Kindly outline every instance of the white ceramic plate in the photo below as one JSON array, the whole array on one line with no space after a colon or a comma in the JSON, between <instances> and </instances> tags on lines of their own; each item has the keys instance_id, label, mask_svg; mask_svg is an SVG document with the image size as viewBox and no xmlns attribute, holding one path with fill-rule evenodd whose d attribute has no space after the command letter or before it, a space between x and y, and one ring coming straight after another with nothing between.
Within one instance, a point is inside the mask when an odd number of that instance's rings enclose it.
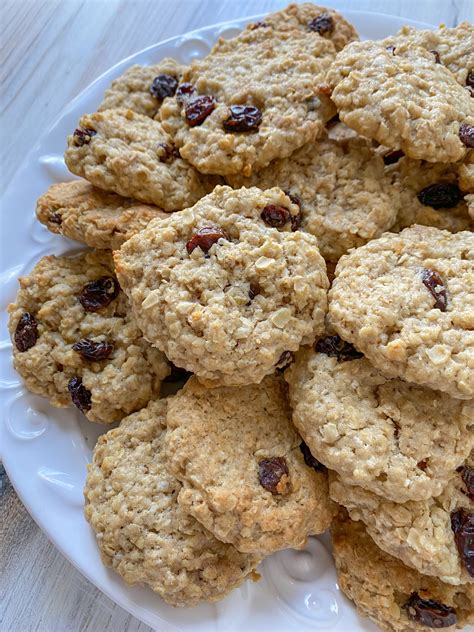
<instances>
[{"instance_id":1,"label":"white ceramic plate","mask_svg":"<svg viewBox=\"0 0 474 632\"><path fill-rule=\"evenodd\" d=\"M93 533L83 517L82 491L87 463L97 436L108 428L87 422L76 409L53 409L43 398L27 393L11 366L11 346L6 327L5 307L16 295L18 275L27 273L43 255L64 253L75 247L73 242L53 235L37 222L34 215L35 201L51 183L73 179L66 169L62 159L66 136L74 129L81 114L94 111L106 87L132 63L151 64L168 55L186 64L196 57L205 55L219 36L232 37L253 17L208 27L155 45L132 56L112 68L96 80L67 107L59 120L39 140L16 175L2 201L1 225L1 293L0 367L1 451L3 463L18 494L34 519L60 551L91 581L118 604L159 632L241 630L282 632L314 630L331 630L339 632L376 631L371 623L358 617L353 607L339 591L327 537L311 538L305 551L287 550L271 556L262 565L263 580L255 584L249 582L216 605L204 605L191 609L175 609L167 605L148 588L126 586L116 574L102 565ZM362 37L376 39L392 34L409 21L386 15L347 11L345 16L355 25ZM411 21L414 26L428 27Z\"/></svg>"}]
</instances>

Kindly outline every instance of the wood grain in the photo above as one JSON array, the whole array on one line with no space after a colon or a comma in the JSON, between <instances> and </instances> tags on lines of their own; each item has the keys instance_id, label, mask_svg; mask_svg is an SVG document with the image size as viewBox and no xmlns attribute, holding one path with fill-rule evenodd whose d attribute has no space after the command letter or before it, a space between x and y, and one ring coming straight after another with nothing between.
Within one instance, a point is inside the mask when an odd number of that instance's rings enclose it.
<instances>
[{"instance_id":1,"label":"wood grain","mask_svg":"<svg viewBox=\"0 0 474 632\"><path fill-rule=\"evenodd\" d=\"M214 23L274 10L287 4L284 0L4 0L0 7L0 23L4 27L0 42L1 120L2 143L1 186L5 187L40 134L58 117L64 106L97 76L128 55L166 38ZM0 499L2 514L0 533L0 629L4 632L146 632L150 629L115 605L69 564L40 531L19 501L4 472L0 470ZM463 20L474 21L474 0L334 0L326 3L336 8L385 13L427 22L453 25Z\"/></svg>"}]
</instances>

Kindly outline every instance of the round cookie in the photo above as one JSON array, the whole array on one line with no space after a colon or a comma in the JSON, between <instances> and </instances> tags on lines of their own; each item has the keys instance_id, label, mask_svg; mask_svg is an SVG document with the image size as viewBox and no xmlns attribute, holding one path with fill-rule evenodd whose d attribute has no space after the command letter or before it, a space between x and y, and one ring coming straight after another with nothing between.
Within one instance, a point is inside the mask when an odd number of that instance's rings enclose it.
<instances>
[{"instance_id":1,"label":"round cookie","mask_svg":"<svg viewBox=\"0 0 474 632\"><path fill-rule=\"evenodd\" d=\"M167 214L155 206L143 204L135 200L104 191L93 186L84 180L52 184L37 201L36 210L37 219L52 232L83 243L91 247L102 249L117 249L130 237L144 228L153 218L167 218Z\"/></svg>"},{"instance_id":2,"label":"round cookie","mask_svg":"<svg viewBox=\"0 0 474 632\"><path fill-rule=\"evenodd\" d=\"M316 238L301 231L292 232L299 222L299 207L279 189L263 191L256 188L233 190L229 187L216 187L213 193L203 198L193 207L163 220L153 220L145 230L131 238L114 255L119 281L131 300L136 319L146 338L161 349L173 363L196 374L200 380L213 385L241 385L259 382L282 363L288 352L296 351L300 345L310 343L323 330L328 283L325 263L318 251Z\"/></svg>"},{"instance_id":3,"label":"round cookie","mask_svg":"<svg viewBox=\"0 0 474 632\"><path fill-rule=\"evenodd\" d=\"M316 352L311 348L301 349L284 375L289 384L294 423L315 457L328 467L337 471L345 484L357 485L396 502L427 499L441 492L455 468L462 464L474 446L474 408L471 402L453 399L448 395L396 379L386 378L349 344L345 343L336 336L329 336L316 342Z\"/></svg>"},{"instance_id":4,"label":"round cookie","mask_svg":"<svg viewBox=\"0 0 474 632\"><path fill-rule=\"evenodd\" d=\"M183 509L197 519L220 540L233 544L238 550L263 555L285 548L303 548L308 535L324 532L331 523L332 509L327 490L327 473L318 463L317 470L307 465L301 447L301 439L291 424L291 412L288 405L286 385L282 376L267 376L260 385L206 389L193 376L169 403L167 417L168 430L165 445L170 471L184 484L177 500Z\"/></svg>"},{"instance_id":5,"label":"round cookie","mask_svg":"<svg viewBox=\"0 0 474 632\"><path fill-rule=\"evenodd\" d=\"M437 64L435 54L415 46L387 46L384 41L352 42L338 54L326 77L328 90L343 122L363 136L374 139L392 149L402 149L408 157L435 162L455 162L463 159L468 149L474 142L474 102L467 90L458 84L453 74L441 64Z\"/></svg>"},{"instance_id":6,"label":"round cookie","mask_svg":"<svg viewBox=\"0 0 474 632\"><path fill-rule=\"evenodd\" d=\"M317 237L321 253L326 260L336 261L351 248L359 246L380 235L391 227L395 221L400 206L398 184L393 184L391 174L386 174L383 158L373 150L372 143L360 137L344 142L335 142L325 137L306 145L287 158L272 162L268 167L247 178L237 176L226 179L233 186L257 186L263 189L278 186L300 202L302 219L301 228Z\"/></svg>"},{"instance_id":7,"label":"round cookie","mask_svg":"<svg viewBox=\"0 0 474 632\"><path fill-rule=\"evenodd\" d=\"M362 522L353 522L341 513L334 521L331 529L333 550L338 576L339 587L355 604L360 614L370 618L383 632L424 632L428 629L441 627L448 632L474 622L474 584L455 586L449 585L436 578L422 575L378 548L365 530Z\"/></svg>"},{"instance_id":8,"label":"round cookie","mask_svg":"<svg viewBox=\"0 0 474 632\"><path fill-rule=\"evenodd\" d=\"M452 516L471 515L471 523L474 524L474 459L468 459L465 465L460 467L451 478L440 495L427 500L398 503L392 502L359 487L349 485L333 472L330 473L330 494L332 499L346 508L352 520L362 520L365 524L367 532L381 549L423 574L437 577L444 582L455 585L474 581L474 563L472 556L464 558L456 543L456 535L452 527Z\"/></svg>"},{"instance_id":9,"label":"round cookie","mask_svg":"<svg viewBox=\"0 0 474 632\"><path fill-rule=\"evenodd\" d=\"M335 113L334 106L326 95L318 93L318 83L322 81L336 53L334 45L314 32L301 32L295 29L289 32L275 31L269 27L243 31L239 36L229 40L220 39L209 55L202 59L195 59L183 74L183 83L173 98L166 99L161 107L160 114L164 129L171 135L182 156L201 172L224 175L241 173L247 175L265 166L275 159L288 156L305 143L313 140L322 132L324 125Z\"/></svg>"},{"instance_id":10,"label":"round cookie","mask_svg":"<svg viewBox=\"0 0 474 632\"><path fill-rule=\"evenodd\" d=\"M454 234L431 227L414 226L396 234L386 234L341 258L336 269L336 276L329 294L329 308L328 321L343 339L352 342L378 368L385 374L446 392L456 398L471 399L474 394L474 233L465 231Z\"/></svg>"},{"instance_id":11,"label":"round cookie","mask_svg":"<svg viewBox=\"0 0 474 632\"><path fill-rule=\"evenodd\" d=\"M185 513L176 502L181 485L168 471L163 446L165 432L166 400L150 402L147 407L124 419L119 427L99 437L88 472L84 493L86 502L85 516L95 531L103 562L114 569L129 584L146 584L174 607L193 606L202 601L217 601L248 578L256 577L255 568L260 559L255 556L242 554L230 545L218 541L193 518Z\"/></svg>"},{"instance_id":12,"label":"round cookie","mask_svg":"<svg viewBox=\"0 0 474 632\"><path fill-rule=\"evenodd\" d=\"M73 402L92 422L111 423L146 405L151 398L159 394L161 382L169 372L168 364L164 355L146 342L131 315L130 306L115 277L110 252L85 252L77 256L44 256L28 276L21 277L16 302L8 307L10 315L9 328L13 344L14 367L22 377L28 390L48 398L53 406L64 407Z\"/></svg>"}]
</instances>

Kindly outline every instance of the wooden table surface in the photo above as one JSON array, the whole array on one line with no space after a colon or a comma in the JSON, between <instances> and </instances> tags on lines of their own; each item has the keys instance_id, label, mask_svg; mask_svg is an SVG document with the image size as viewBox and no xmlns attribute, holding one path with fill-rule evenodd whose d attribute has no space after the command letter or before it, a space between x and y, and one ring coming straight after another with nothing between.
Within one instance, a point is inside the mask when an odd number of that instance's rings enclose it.
<instances>
[{"instance_id":1,"label":"wooden table surface","mask_svg":"<svg viewBox=\"0 0 474 632\"><path fill-rule=\"evenodd\" d=\"M39 134L57 118L65 105L97 76L124 57L159 41L209 24L264 12L285 6L285 1L269 0L3 0L0 10L2 64L1 73L2 152L1 175L2 189L6 186ZM0 465L0 496L2 523L0 529L0 626L1 632L107 632L134 631L147 632L149 628L117 606L86 580L49 542L25 511ZM463 20L474 21L474 0L331 0L328 5L340 9L356 9L397 15L434 24L443 22L452 26Z\"/></svg>"}]
</instances>

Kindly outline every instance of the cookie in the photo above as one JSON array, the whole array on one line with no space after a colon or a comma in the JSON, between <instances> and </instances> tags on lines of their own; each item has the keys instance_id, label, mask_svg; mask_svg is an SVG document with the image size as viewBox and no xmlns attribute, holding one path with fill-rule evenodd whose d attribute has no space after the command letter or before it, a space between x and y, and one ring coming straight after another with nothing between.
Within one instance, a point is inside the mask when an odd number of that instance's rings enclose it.
<instances>
[{"instance_id":1,"label":"cookie","mask_svg":"<svg viewBox=\"0 0 474 632\"><path fill-rule=\"evenodd\" d=\"M165 445L170 471L184 484L178 498L180 506L213 533L219 540L233 544L239 551L265 555L284 548L303 548L308 535L322 533L329 527L332 517L332 508L328 498L326 470L321 466L316 470L305 463L300 438L291 423L291 411L288 404L286 384L281 376L267 376L260 385L206 389L193 376L169 403L167 417L168 430Z\"/></svg>"},{"instance_id":2,"label":"cookie","mask_svg":"<svg viewBox=\"0 0 474 632\"><path fill-rule=\"evenodd\" d=\"M474 101L467 90L458 84L453 74L441 64L437 64L434 54L416 46L385 46L384 41L376 42L366 41L352 43L339 53L326 77L328 89L339 113L341 120L360 134L392 149L401 149L411 158L422 159L432 162L454 162L462 160L468 149L474 145Z\"/></svg>"},{"instance_id":3,"label":"cookie","mask_svg":"<svg viewBox=\"0 0 474 632\"><path fill-rule=\"evenodd\" d=\"M425 499L440 494L456 467L462 464L474 446L474 407L471 402L453 399L448 395L396 379L386 378L353 347L336 336L328 336L316 342L315 349L304 348L296 354L296 359L285 372L285 378L289 384L294 423L315 457L328 467L337 471L345 484L357 485L396 502Z\"/></svg>"},{"instance_id":4,"label":"cookie","mask_svg":"<svg viewBox=\"0 0 474 632\"><path fill-rule=\"evenodd\" d=\"M257 186L263 189L278 186L294 197L301 205L302 229L317 237L321 253L326 260L336 261L351 248L359 246L380 235L394 224L399 208L399 183L393 183L391 175L384 172L385 166L382 157L373 150L372 143L360 137L344 142L336 142L324 138L308 144L287 158L275 161L266 168L247 178L239 176L228 177L227 181L233 186Z\"/></svg>"},{"instance_id":5,"label":"cookie","mask_svg":"<svg viewBox=\"0 0 474 632\"><path fill-rule=\"evenodd\" d=\"M29 275L20 278L20 286L15 303L8 307L10 315L9 328L12 339L14 365L29 390L45 397L55 406L64 407L74 403L92 422L111 423L146 405L151 398L159 394L161 381L170 372L165 356L146 342L132 317L128 301L115 278L110 252L85 252L77 256L47 256L42 258Z\"/></svg>"},{"instance_id":6,"label":"cookie","mask_svg":"<svg viewBox=\"0 0 474 632\"><path fill-rule=\"evenodd\" d=\"M161 107L160 114L164 129L172 135L181 155L203 173L249 175L277 158L288 156L304 144L313 140L322 132L325 122L335 114L334 106L325 94L318 94L318 83L322 82L336 51L332 42L321 37L316 32L302 32L295 30L289 32L275 31L269 27L249 30L230 40L220 39L207 57L193 61L183 75L183 83L177 90L175 97L166 99Z\"/></svg>"},{"instance_id":7,"label":"cookie","mask_svg":"<svg viewBox=\"0 0 474 632\"><path fill-rule=\"evenodd\" d=\"M470 399L474 397L474 233L465 231L454 234L431 227L415 226L396 234L386 234L343 257L337 265L336 276L329 294L329 306L328 321L343 339L353 343L373 364L385 374L448 393L455 398Z\"/></svg>"},{"instance_id":8,"label":"cookie","mask_svg":"<svg viewBox=\"0 0 474 632\"><path fill-rule=\"evenodd\" d=\"M163 130L159 122L126 109L115 109L82 116L78 128L68 138L68 147L64 156L67 167L74 174L83 177L96 187L159 206L166 211L179 210L194 203L213 188L216 180L199 174L190 165L180 158L169 137Z\"/></svg>"},{"instance_id":9,"label":"cookie","mask_svg":"<svg viewBox=\"0 0 474 632\"><path fill-rule=\"evenodd\" d=\"M147 339L163 351L174 364L195 373L203 383L215 385L243 385L258 382L285 362L285 358L302 344L311 343L324 327L328 282L325 263L319 253L315 237L301 231L291 232L299 223L299 207L279 189L263 191L256 188L233 190L229 187L216 187L213 193L203 198L193 207L163 220L153 220L146 229L126 242L114 255L119 281L131 300L137 321Z\"/></svg>"},{"instance_id":10,"label":"cookie","mask_svg":"<svg viewBox=\"0 0 474 632\"><path fill-rule=\"evenodd\" d=\"M460 165L459 172L459 185L462 191L466 192L470 194L474 194L474 150L468 152L468 154L464 162Z\"/></svg>"},{"instance_id":11,"label":"cookie","mask_svg":"<svg viewBox=\"0 0 474 632\"><path fill-rule=\"evenodd\" d=\"M452 631L474 622L474 584L455 586L449 585L436 578L423 575L405 565L400 561L379 549L367 533L361 522L353 522L341 514L334 522L331 530L333 549L338 576L339 587L355 604L360 614L369 618L385 632L424 632L432 627Z\"/></svg>"},{"instance_id":12,"label":"cookie","mask_svg":"<svg viewBox=\"0 0 474 632\"><path fill-rule=\"evenodd\" d=\"M99 249L117 249L130 237L144 228L153 218L167 218L167 214L155 206L143 204L131 198L125 198L114 193L106 192L93 186L85 180L54 184L37 200L36 211L37 217L50 231Z\"/></svg>"},{"instance_id":13,"label":"cookie","mask_svg":"<svg viewBox=\"0 0 474 632\"><path fill-rule=\"evenodd\" d=\"M150 66L132 65L123 74L113 81L111 85L105 92L103 100L97 109L99 111L110 109L125 108L152 118L156 117L164 99L169 96L173 96L180 81L184 67L172 58L165 58L157 64Z\"/></svg>"},{"instance_id":14,"label":"cookie","mask_svg":"<svg viewBox=\"0 0 474 632\"><path fill-rule=\"evenodd\" d=\"M292 31L296 29L304 33L311 32L316 32L322 37L330 40L334 45L337 51L341 50L350 42L358 39L357 31L340 13L332 9L318 6L311 3L289 4L285 9L268 15L260 22L248 25L247 29L263 28L270 27L277 31Z\"/></svg>"},{"instance_id":15,"label":"cookie","mask_svg":"<svg viewBox=\"0 0 474 632\"><path fill-rule=\"evenodd\" d=\"M474 558L468 554L468 547L458 547L457 543L463 536L458 527L456 516L472 516L464 520L474 525L474 461L471 457L458 471L454 471L453 475L439 496L422 501L411 501L403 503L392 502L359 487L345 484L336 473L330 473L330 496L338 503L346 508L353 520L362 520L365 524L367 532L381 549L423 574L437 577L446 583L455 585L474 581Z\"/></svg>"},{"instance_id":16,"label":"cookie","mask_svg":"<svg viewBox=\"0 0 474 632\"><path fill-rule=\"evenodd\" d=\"M182 485L168 472L163 447L165 432L166 400L150 402L149 406L124 419L119 427L99 437L88 472L84 493L86 502L85 516L95 531L103 562L114 569L128 584L146 584L174 607L192 606L204 601L218 601L247 578L256 577L255 568L259 560L256 556L242 554L230 545L220 542L193 518L187 515L176 501Z\"/></svg>"}]
</instances>

